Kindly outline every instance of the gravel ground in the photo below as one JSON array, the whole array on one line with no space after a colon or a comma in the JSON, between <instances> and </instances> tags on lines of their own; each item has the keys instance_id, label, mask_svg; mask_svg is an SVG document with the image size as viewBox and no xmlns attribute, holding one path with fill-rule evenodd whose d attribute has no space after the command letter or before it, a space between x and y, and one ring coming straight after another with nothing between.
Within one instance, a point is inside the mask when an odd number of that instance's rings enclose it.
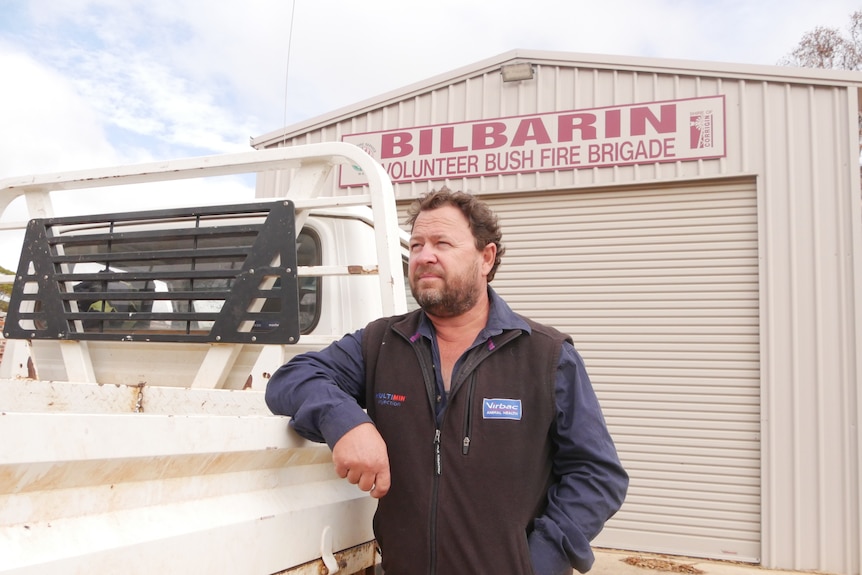
<instances>
[{"instance_id":1,"label":"gravel ground","mask_svg":"<svg viewBox=\"0 0 862 575\"><path fill-rule=\"evenodd\" d=\"M678 573L692 575L785 575L801 572L765 569L757 565L727 561L715 561L693 558L600 549L595 549L596 561L588 575L660 575L666 573ZM806 571L808 575L814 572Z\"/></svg>"}]
</instances>

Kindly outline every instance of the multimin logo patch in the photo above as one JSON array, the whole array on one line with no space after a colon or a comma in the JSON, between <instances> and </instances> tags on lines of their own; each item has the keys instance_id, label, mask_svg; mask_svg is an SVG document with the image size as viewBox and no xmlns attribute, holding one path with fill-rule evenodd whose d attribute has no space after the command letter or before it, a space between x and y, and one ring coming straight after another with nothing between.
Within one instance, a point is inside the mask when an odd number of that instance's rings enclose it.
<instances>
[{"instance_id":1,"label":"multimin logo patch","mask_svg":"<svg viewBox=\"0 0 862 575\"><path fill-rule=\"evenodd\" d=\"M511 399L493 399L483 398L483 419L494 419L517 420L521 420L522 416L522 407L521 400Z\"/></svg>"},{"instance_id":2,"label":"multimin logo patch","mask_svg":"<svg viewBox=\"0 0 862 575\"><path fill-rule=\"evenodd\" d=\"M381 393L376 393L375 398L377 406L385 406L400 407L406 400L406 395L401 394Z\"/></svg>"}]
</instances>

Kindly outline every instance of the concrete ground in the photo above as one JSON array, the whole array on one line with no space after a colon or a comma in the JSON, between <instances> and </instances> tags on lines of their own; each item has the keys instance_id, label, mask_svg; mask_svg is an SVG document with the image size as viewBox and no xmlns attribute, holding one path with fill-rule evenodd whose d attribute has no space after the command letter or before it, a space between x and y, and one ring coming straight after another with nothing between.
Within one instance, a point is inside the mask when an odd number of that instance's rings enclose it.
<instances>
[{"instance_id":1,"label":"concrete ground","mask_svg":"<svg viewBox=\"0 0 862 575\"><path fill-rule=\"evenodd\" d=\"M722 561L713 561L701 559L602 549L594 549L596 561L588 575L660 575L664 573L679 573L693 575L785 575L798 572L765 569L756 565Z\"/></svg>"}]
</instances>

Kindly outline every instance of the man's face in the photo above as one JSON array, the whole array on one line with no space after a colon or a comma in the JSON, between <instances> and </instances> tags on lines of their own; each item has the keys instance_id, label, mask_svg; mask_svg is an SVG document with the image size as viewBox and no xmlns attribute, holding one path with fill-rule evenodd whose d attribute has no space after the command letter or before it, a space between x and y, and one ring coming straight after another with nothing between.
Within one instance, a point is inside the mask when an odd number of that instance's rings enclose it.
<instances>
[{"instance_id":1,"label":"man's face","mask_svg":"<svg viewBox=\"0 0 862 575\"><path fill-rule=\"evenodd\" d=\"M451 317L459 315L472 308L486 288L486 279L496 254L496 247L491 243L482 251L476 250L475 241L467 219L457 207L447 205L433 210L421 212L415 220L410 242L409 283L414 298L427 313L440 317Z\"/></svg>"}]
</instances>

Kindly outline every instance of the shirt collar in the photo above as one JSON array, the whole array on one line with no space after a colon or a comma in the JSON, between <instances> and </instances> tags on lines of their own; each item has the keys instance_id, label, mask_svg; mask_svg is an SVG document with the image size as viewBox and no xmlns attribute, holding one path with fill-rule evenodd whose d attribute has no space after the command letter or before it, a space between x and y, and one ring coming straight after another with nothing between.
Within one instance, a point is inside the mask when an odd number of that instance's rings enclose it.
<instances>
[{"instance_id":1,"label":"shirt collar","mask_svg":"<svg viewBox=\"0 0 862 575\"><path fill-rule=\"evenodd\" d=\"M488 286L488 292L490 308L489 315L485 328L477 335L477 341L483 341L509 330L521 330L529 334L531 331L530 327L524 319L513 311L505 301L498 295L494 289ZM432 339L434 331L432 323L426 314L422 312L418 331L419 335Z\"/></svg>"}]
</instances>

